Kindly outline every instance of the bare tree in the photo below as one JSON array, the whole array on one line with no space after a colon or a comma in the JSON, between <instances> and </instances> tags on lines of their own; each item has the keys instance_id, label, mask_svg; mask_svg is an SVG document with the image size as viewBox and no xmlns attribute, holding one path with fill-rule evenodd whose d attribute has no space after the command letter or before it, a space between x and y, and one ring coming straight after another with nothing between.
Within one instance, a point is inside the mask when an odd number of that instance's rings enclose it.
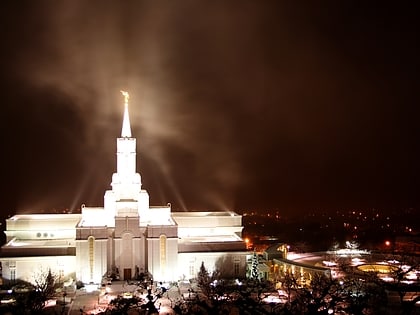
<instances>
[{"instance_id":1,"label":"bare tree","mask_svg":"<svg viewBox=\"0 0 420 315\"><path fill-rule=\"evenodd\" d=\"M408 278L409 274L415 271L418 271L420 267L420 261L419 257L413 255L405 254L399 254L388 257L391 263L392 261L391 268L389 275L392 279L392 281L386 284L389 291L396 292L399 298L401 308L405 314L410 314L410 313L414 307L417 300L413 299L413 300L406 299L407 293L412 290L412 286ZM415 281L419 281L418 277Z\"/></svg>"},{"instance_id":2,"label":"bare tree","mask_svg":"<svg viewBox=\"0 0 420 315\"><path fill-rule=\"evenodd\" d=\"M359 314L367 314L379 309L386 304L386 294L384 289L376 276L371 278L366 276L362 279L356 275L350 275L341 279L335 279L324 274L318 273L313 274L311 282L307 285L301 285L293 273L285 273L282 280L282 285L288 296L288 302L285 306L285 310L291 314L328 314L332 313Z\"/></svg>"},{"instance_id":3,"label":"bare tree","mask_svg":"<svg viewBox=\"0 0 420 315\"><path fill-rule=\"evenodd\" d=\"M54 297L56 288L57 276L52 273L50 269L46 270L42 270L35 274L34 274L32 283L22 283L22 286L26 289L13 292L15 293L16 301L14 308L14 312L17 314L37 314L41 313L45 306L46 302L50 299Z\"/></svg>"},{"instance_id":4,"label":"bare tree","mask_svg":"<svg viewBox=\"0 0 420 315\"><path fill-rule=\"evenodd\" d=\"M356 273L350 274L340 281L345 297L344 309L347 313L354 314L368 314L377 313L383 310L387 304L387 296L383 285L375 273L365 273L362 277Z\"/></svg>"},{"instance_id":5,"label":"bare tree","mask_svg":"<svg viewBox=\"0 0 420 315\"><path fill-rule=\"evenodd\" d=\"M317 273L312 276L312 280L309 285L300 285L298 280L293 273L286 273L283 279L283 287L288 295L288 301L286 308L290 313L309 314L328 314L329 311L338 309L338 304L339 306L343 299L341 292L341 288L338 282L330 277Z\"/></svg>"}]
</instances>

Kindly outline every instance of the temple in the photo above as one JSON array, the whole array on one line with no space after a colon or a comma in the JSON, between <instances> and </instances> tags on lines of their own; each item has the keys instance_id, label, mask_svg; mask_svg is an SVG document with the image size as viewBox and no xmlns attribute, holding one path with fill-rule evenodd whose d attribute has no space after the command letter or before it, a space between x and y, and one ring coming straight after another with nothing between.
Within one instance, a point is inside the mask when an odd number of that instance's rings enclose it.
<instances>
[{"instance_id":1,"label":"temple","mask_svg":"<svg viewBox=\"0 0 420 315\"><path fill-rule=\"evenodd\" d=\"M6 220L6 244L1 248L0 259L3 281L13 281L18 279L32 281L37 271L50 269L63 280L70 278L87 283L100 283L104 278L114 274L117 278L127 280L136 279L139 275L149 273L156 281L172 281L195 278L203 261L209 272L217 271L221 275L227 277L245 277L246 267L246 246L242 238L242 217L234 212L224 211L202 212L172 212L170 204L159 206L149 206L149 193L142 186L141 176L136 170L136 138L132 137L129 114L129 96L127 92L122 91L125 102L121 135L117 140L116 147L117 155L116 172L112 175L111 189L104 192L104 207L90 207L82 205L80 214L32 214L16 215Z\"/></svg>"}]
</instances>

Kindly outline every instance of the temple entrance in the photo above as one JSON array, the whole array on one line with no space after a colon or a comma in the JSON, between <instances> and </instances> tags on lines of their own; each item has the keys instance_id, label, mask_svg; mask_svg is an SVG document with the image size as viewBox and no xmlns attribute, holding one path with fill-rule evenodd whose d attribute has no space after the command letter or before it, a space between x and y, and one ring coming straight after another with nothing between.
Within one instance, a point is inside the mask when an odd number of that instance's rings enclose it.
<instances>
[{"instance_id":1,"label":"temple entrance","mask_svg":"<svg viewBox=\"0 0 420 315\"><path fill-rule=\"evenodd\" d=\"M124 278L122 279L127 280L131 280L131 268L125 268L124 271Z\"/></svg>"},{"instance_id":2,"label":"temple entrance","mask_svg":"<svg viewBox=\"0 0 420 315\"><path fill-rule=\"evenodd\" d=\"M133 234L129 232L127 232L122 235L122 238L120 263L123 273L123 279L126 280L131 280L133 275L132 276L133 264Z\"/></svg>"}]
</instances>

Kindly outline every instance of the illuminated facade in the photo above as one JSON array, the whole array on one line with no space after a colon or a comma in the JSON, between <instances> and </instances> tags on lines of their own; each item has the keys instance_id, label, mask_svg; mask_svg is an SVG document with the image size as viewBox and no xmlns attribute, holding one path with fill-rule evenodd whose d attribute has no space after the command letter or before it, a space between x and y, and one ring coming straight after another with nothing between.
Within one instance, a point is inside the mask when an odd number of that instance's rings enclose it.
<instances>
[{"instance_id":1,"label":"illuminated facade","mask_svg":"<svg viewBox=\"0 0 420 315\"><path fill-rule=\"evenodd\" d=\"M104 197L104 207L87 207L83 205L80 214L53 214L15 215L6 221L6 229L7 243L2 247L0 258L3 280L24 279L30 281L36 270L49 268L64 278L72 277L85 283L100 283L105 275L115 274L121 279L127 280L135 278L142 273L150 273L156 281L172 281L196 277L202 261L210 272L217 270L223 275L233 277L245 276L246 266L246 247L241 237L242 231L242 216L232 212L172 212L170 204L163 206L150 206L148 192L142 188L141 177L136 171L136 139L132 138L128 107L128 94L124 92L125 104L121 136L117 140L117 170L112 176L111 189L106 191Z\"/></svg>"}]
</instances>

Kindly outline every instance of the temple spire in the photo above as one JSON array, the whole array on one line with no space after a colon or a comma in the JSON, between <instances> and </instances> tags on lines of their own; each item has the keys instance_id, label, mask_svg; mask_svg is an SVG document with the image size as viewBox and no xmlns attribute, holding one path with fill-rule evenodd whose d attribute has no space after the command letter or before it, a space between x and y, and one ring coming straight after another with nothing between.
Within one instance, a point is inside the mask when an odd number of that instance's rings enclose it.
<instances>
[{"instance_id":1,"label":"temple spire","mask_svg":"<svg viewBox=\"0 0 420 315\"><path fill-rule=\"evenodd\" d=\"M125 103L125 107L123 121L121 136L122 137L124 138L125 137L131 138L132 137L131 133L131 129L129 117L128 107L129 93L125 91L121 91L121 92L124 97Z\"/></svg>"}]
</instances>

